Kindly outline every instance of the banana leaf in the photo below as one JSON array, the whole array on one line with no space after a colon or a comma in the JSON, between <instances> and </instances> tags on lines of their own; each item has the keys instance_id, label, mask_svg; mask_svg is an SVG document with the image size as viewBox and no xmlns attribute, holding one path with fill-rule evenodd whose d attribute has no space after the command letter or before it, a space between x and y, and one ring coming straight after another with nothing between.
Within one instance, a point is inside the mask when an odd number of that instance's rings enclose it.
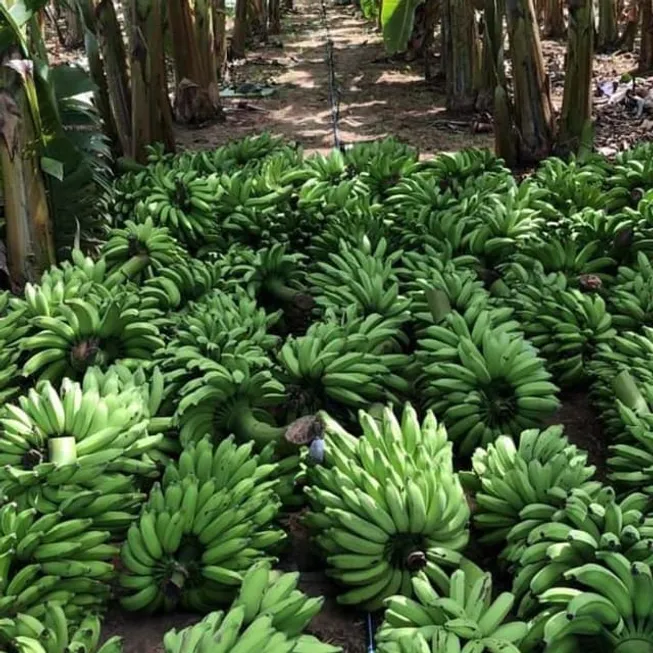
<instances>
[{"instance_id":1,"label":"banana leaf","mask_svg":"<svg viewBox=\"0 0 653 653\"><path fill-rule=\"evenodd\" d=\"M382 5L381 20L384 44L387 52L391 54L404 51L406 48L412 32L416 8L422 3L422 0L384 0Z\"/></svg>"}]
</instances>

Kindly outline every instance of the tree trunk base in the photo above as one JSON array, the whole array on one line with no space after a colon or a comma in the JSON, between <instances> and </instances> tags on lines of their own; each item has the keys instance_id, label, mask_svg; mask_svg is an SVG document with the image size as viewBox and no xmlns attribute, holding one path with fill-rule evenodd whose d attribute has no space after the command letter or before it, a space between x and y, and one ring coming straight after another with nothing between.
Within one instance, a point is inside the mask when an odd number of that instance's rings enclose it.
<instances>
[{"instance_id":1,"label":"tree trunk base","mask_svg":"<svg viewBox=\"0 0 653 653\"><path fill-rule=\"evenodd\" d=\"M188 125L200 125L210 122L221 121L225 120L223 111L219 104L219 89L215 88L205 89L188 79L183 79L179 85L175 96L174 109L175 118L178 123Z\"/></svg>"},{"instance_id":2,"label":"tree trunk base","mask_svg":"<svg viewBox=\"0 0 653 653\"><path fill-rule=\"evenodd\" d=\"M64 39L64 47L67 49L77 49L84 45L84 36L81 22L78 14L76 10L67 8L65 12L65 19L66 27Z\"/></svg>"}]
</instances>

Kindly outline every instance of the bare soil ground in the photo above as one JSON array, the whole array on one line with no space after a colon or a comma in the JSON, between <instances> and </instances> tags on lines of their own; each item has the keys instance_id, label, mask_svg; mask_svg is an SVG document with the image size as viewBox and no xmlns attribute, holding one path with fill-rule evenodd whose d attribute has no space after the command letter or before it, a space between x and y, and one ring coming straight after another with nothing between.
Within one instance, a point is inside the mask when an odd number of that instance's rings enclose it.
<instances>
[{"instance_id":1,"label":"bare soil ground","mask_svg":"<svg viewBox=\"0 0 653 653\"><path fill-rule=\"evenodd\" d=\"M181 148L197 149L217 147L228 141L267 130L302 144L307 152L326 152L334 146L329 89L326 42L329 37L333 44L333 59L340 105L339 136L344 144L366 141L391 135L418 148L424 158L441 151L453 151L466 147L493 147L493 138L485 117L474 115L453 115L446 110L444 82L439 78L427 83L424 78L423 62L389 58L385 56L381 35L374 25L363 19L353 7L327 4L326 30L319 3L300 0L295 11L286 15L281 35L251 50L246 59L230 65L231 84L262 83L275 87L276 93L268 98L225 99L226 122L194 129L178 128L178 137ZM622 105L607 105L605 96L595 99L596 145L609 153L627 148L636 141L650 138L653 116L646 113L638 118ZM638 61L633 53L597 54L594 63L594 80L597 87L604 82L617 81L634 70ZM566 42L545 40L543 46L554 108L558 112L562 103ZM645 91L652 87L653 77L639 77L636 84Z\"/></svg>"},{"instance_id":2,"label":"bare soil ground","mask_svg":"<svg viewBox=\"0 0 653 653\"><path fill-rule=\"evenodd\" d=\"M360 17L353 8L329 5L327 11L328 31L333 44L335 69L340 99L340 139L345 144L381 138L390 135L416 146L425 156L444 150L451 151L471 146L492 147L492 135L471 133L471 117L450 116L445 110L443 88L426 83L421 63L391 62L385 56L381 37L375 27ZM281 37L272 44L255 49L249 53L246 60L231 67L232 82L268 83L277 86L275 95L265 99L225 100L227 122L197 129L178 129L178 135L181 147L198 149L218 146L229 140L268 130L301 143L307 151L327 152L333 147L332 114L329 99L329 79L325 45L327 36L318 2L300 2L295 13L286 16Z\"/></svg>"}]
</instances>

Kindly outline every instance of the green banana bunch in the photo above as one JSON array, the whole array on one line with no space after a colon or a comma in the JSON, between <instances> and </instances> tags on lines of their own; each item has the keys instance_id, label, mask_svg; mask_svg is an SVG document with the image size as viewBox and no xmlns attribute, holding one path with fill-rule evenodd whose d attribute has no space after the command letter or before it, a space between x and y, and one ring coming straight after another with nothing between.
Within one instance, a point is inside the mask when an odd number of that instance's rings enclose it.
<instances>
[{"instance_id":1,"label":"green banana bunch","mask_svg":"<svg viewBox=\"0 0 653 653\"><path fill-rule=\"evenodd\" d=\"M108 195L109 205L109 213L112 218L112 224L120 224L124 221L132 217L137 206L147 195L150 190L150 168L146 167L137 171L129 171L115 178L112 186L111 191Z\"/></svg>"},{"instance_id":2,"label":"green banana bunch","mask_svg":"<svg viewBox=\"0 0 653 653\"><path fill-rule=\"evenodd\" d=\"M125 451L123 458L131 458L131 461L119 460L109 466L110 471L150 475L153 470L147 468L147 463L155 463L164 467L172 454L178 455L181 449L175 433L176 421L166 412L165 399L167 393L165 385L166 379L159 367L153 367L148 373L142 368L133 371L125 365L115 364L104 371L99 368L89 368L82 381L82 391L87 392L97 391L100 397L110 397L117 394L133 394L140 397L148 418L147 427L148 438L140 438L138 443L122 440ZM145 464L132 460L139 457Z\"/></svg>"},{"instance_id":3,"label":"green banana bunch","mask_svg":"<svg viewBox=\"0 0 653 653\"><path fill-rule=\"evenodd\" d=\"M653 608L653 577L650 565L645 562L632 562L623 554L613 551L600 552L598 561L575 566L564 573L565 585L552 587L541 595L540 601L551 608L542 620L542 634L547 652L579 650L588 643L595 650L604 650L642 652L653 650L653 629L650 622L650 615Z\"/></svg>"},{"instance_id":4,"label":"green banana bunch","mask_svg":"<svg viewBox=\"0 0 653 653\"><path fill-rule=\"evenodd\" d=\"M516 525L508 536L509 543L517 541L521 544L513 548L511 556L517 563L517 572L513 580L513 592L520 600L519 615L532 614L537 608L537 600L546 590L561 583L569 569L585 563L593 563L597 561L600 552L620 552L630 561L648 560L653 542L651 538L653 521L646 515L650 501L646 495L634 493L619 502L615 500L613 491L609 487L603 489L595 499L578 489L572 491L561 509L556 512L548 523L542 523L529 530L522 524Z\"/></svg>"},{"instance_id":5,"label":"green banana bunch","mask_svg":"<svg viewBox=\"0 0 653 653\"><path fill-rule=\"evenodd\" d=\"M581 275L594 275L604 282L610 281L610 272L616 265L617 261L605 254L601 241L594 240L583 244L571 239L564 239L553 238L544 240L540 239L534 242L521 253L516 256L514 260L528 267L534 259L541 265L546 273L561 272L567 276L570 280Z\"/></svg>"},{"instance_id":6,"label":"green banana bunch","mask_svg":"<svg viewBox=\"0 0 653 653\"><path fill-rule=\"evenodd\" d=\"M609 198L604 187L610 172L606 160L597 158L586 163L572 157L568 162L556 157L549 157L541 163L535 174L535 183L541 188L546 190L546 194L543 200L550 205L552 213L557 211L563 216L569 216L585 208L603 209L609 206Z\"/></svg>"},{"instance_id":7,"label":"green banana bunch","mask_svg":"<svg viewBox=\"0 0 653 653\"><path fill-rule=\"evenodd\" d=\"M309 635L301 635L297 637L289 637L275 625L275 615L281 602L275 602L269 607L270 613L265 611L253 617L248 617L245 607L234 605L226 612L212 612L199 622L178 632L174 629L166 633L163 640L164 653L225 653L238 650L265 653L339 653L342 648L323 643ZM305 596L300 592L300 599ZM297 601L293 596L293 600L297 605Z\"/></svg>"},{"instance_id":8,"label":"green banana bunch","mask_svg":"<svg viewBox=\"0 0 653 653\"><path fill-rule=\"evenodd\" d=\"M380 205L370 203L369 197L363 196L354 202L350 200L344 208L326 206L325 211L333 208L334 212L326 217L322 214L313 217L314 223L310 237L310 241L305 248L299 247L300 252L307 249L311 262L327 262L332 254L338 254L342 242L346 242L352 247L366 251L371 251L377 248L383 239L389 239L388 219L383 215Z\"/></svg>"},{"instance_id":9,"label":"green banana bunch","mask_svg":"<svg viewBox=\"0 0 653 653\"><path fill-rule=\"evenodd\" d=\"M71 626L61 605L55 602L41 605L31 613L19 613L15 617L0 619L0 646L4 650L19 651L23 653L123 653L122 638L114 636L100 646L101 622L97 615L86 615L77 626Z\"/></svg>"},{"instance_id":10,"label":"green banana bunch","mask_svg":"<svg viewBox=\"0 0 653 653\"><path fill-rule=\"evenodd\" d=\"M132 215L141 222L151 217L156 226L167 227L175 239L189 247L196 247L202 245L208 240L215 237L216 227L214 214L217 208L217 200L219 196L219 180L217 175L202 176L196 170L180 167L169 167L162 162L150 167L147 182L147 193L143 193L138 200L146 209L139 209L137 204Z\"/></svg>"},{"instance_id":11,"label":"green banana bunch","mask_svg":"<svg viewBox=\"0 0 653 653\"><path fill-rule=\"evenodd\" d=\"M309 179L301 188L297 196L296 203L299 214L307 217L309 224L327 226L333 218L343 222L350 214L356 214L360 211L364 212L373 206L369 199L369 188L356 177L332 182L315 178Z\"/></svg>"},{"instance_id":12,"label":"green banana bunch","mask_svg":"<svg viewBox=\"0 0 653 653\"><path fill-rule=\"evenodd\" d=\"M483 261L486 269L494 269L510 260L521 251L528 248L530 244L537 240L537 235L542 229L543 219L537 210L528 205L528 198L523 198L519 188L514 187L503 194L490 193L475 219L476 223L465 237L465 244L471 255Z\"/></svg>"},{"instance_id":13,"label":"green banana bunch","mask_svg":"<svg viewBox=\"0 0 653 653\"><path fill-rule=\"evenodd\" d=\"M610 189L610 193L617 193L622 200L622 206L626 204L634 205L645 191L650 188L653 177L653 167L650 162L651 150L650 144L642 143L627 152L621 152L616 155L612 170L606 184Z\"/></svg>"},{"instance_id":14,"label":"green banana bunch","mask_svg":"<svg viewBox=\"0 0 653 653\"><path fill-rule=\"evenodd\" d=\"M185 252L165 227L156 227L151 217L147 216L142 222L136 223L131 220L127 220L122 228L114 228L109 232L108 239L102 248L100 254L112 276L122 279L128 279L139 281L147 274L148 270L157 270L173 265L181 260Z\"/></svg>"},{"instance_id":15,"label":"green banana bunch","mask_svg":"<svg viewBox=\"0 0 653 653\"><path fill-rule=\"evenodd\" d=\"M311 177L309 170L304 166L302 146L289 147L285 146L273 152L262 159L256 169L262 178L266 188L282 190L291 184L295 192Z\"/></svg>"},{"instance_id":16,"label":"green banana bunch","mask_svg":"<svg viewBox=\"0 0 653 653\"><path fill-rule=\"evenodd\" d=\"M559 239L571 239L582 245L593 242L598 242L604 255L621 264L634 261L632 244L637 241L639 247L643 246L644 235L638 228L637 221L638 215L632 215L628 212L622 212L614 214L590 208L585 208L569 217L568 221L564 219L556 229L556 233ZM609 269L610 274L614 271Z\"/></svg>"},{"instance_id":17,"label":"green banana bunch","mask_svg":"<svg viewBox=\"0 0 653 653\"><path fill-rule=\"evenodd\" d=\"M230 165L236 168L248 167L249 168L255 168L262 164L268 158L278 152L288 149L296 150L298 146L290 146L284 142L283 138L279 136L274 136L267 132L251 136L247 136L243 138L229 143L223 147L216 149L215 154L221 154L225 160L231 162Z\"/></svg>"},{"instance_id":18,"label":"green banana bunch","mask_svg":"<svg viewBox=\"0 0 653 653\"><path fill-rule=\"evenodd\" d=\"M468 564L466 570L458 569L452 573L447 589L438 593L424 573L420 572L411 579L416 600L400 596L389 597L385 602L384 620L376 635L379 653L425 652L446 653L453 651L504 651L508 653L520 653L519 643L528 635L529 625L522 621L508 621L516 597L506 591L492 601L492 576ZM409 648L418 644L422 648ZM409 639L417 640L408 644ZM427 644L425 649L421 639Z\"/></svg>"},{"instance_id":19,"label":"green banana bunch","mask_svg":"<svg viewBox=\"0 0 653 653\"><path fill-rule=\"evenodd\" d=\"M360 314L365 316L376 313L388 318L406 313L410 306L410 300L400 294L398 278L395 266L402 256L401 249L387 254L387 241L383 238L372 252L352 247L346 242L342 242L338 253L330 255L330 262L317 262L318 271L307 276L316 302L320 307L344 310L351 305L357 306Z\"/></svg>"},{"instance_id":20,"label":"green banana bunch","mask_svg":"<svg viewBox=\"0 0 653 653\"><path fill-rule=\"evenodd\" d=\"M241 170L230 174L222 174L217 179L219 200L216 204L215 209L221 236L230 242L235 241L246 245L260 247L283 237L283 217L287 208L288 201L294 190L292 185L270 187L267 183L267 179L255 171Z\"/></svg>"},{"instance_id":21,"label":"green banana bunch","mask_svg":"<svg viewBox=\"0 0 653 653\"><path fill-rule=\"evenodd\" d=\"M179 340L180 346L191 345L207 352L210 348L210 341L218 336L219 331L231 332L233 338L250 341L252 345L260 347L267 352L277 348L280 339L271 333L281 318L282 311L268 312L244 291L240 291L228 293L210 293L189 307L177 324L175 337Z\"/></svg>"},{"instance_id":22,"label":"green banana bunch","mask_svg":"<svg viewBox=\"0 0 653 653\"><path fill-rule=\"evenodd\" d=\"M409 169L411 164L418 164L419 153L416 148L397 140L392 136L373 141L356 143L344 150L344 161L350 173L357 174L371 171L386 159L390 159Z\"/></svg>"},{"instance_id":23,"label":"green banana bunch","mask_svg":"<svg viewBox=\"0 0 653 653\"><path fill-rule=\"evenodd\" d=\"M465 238L475 223L473 217L475 213L480 210L480 200L478 196L473 196L468 198L459 199L445 209L432 211L425 214L421 220L413 219L405 220L403 215L396 216L392 228L394 239L406 250L420 251L426 244L436 250L443 260L458 259L465 259L470 256L469 250L466 246Z\"/></svg>"},{"instance_id":24,"label":"green banana bunch","mask_svg":"<svg viewBox=\"0 0 653 653\"><path fill-rule=\"evenodd\" d=\"M10 616L23 611L40 618L39 607L52 600L61 603L69 619L79 621L86 612L103 610L111 594L111 583L115 576L113 561L119 550L108 543L112 535L106 531L93 530L93 520L89 518L67 518L62 511L39 516L35 509L18 510L15 503L6 503L0 510L0 585L1 589L0 614Z\"/></svg>"},{"instance_id":25,"label":"green banana bunch","mask_svg":"<svg viewBox=\"0 0 653 653\"><path fill-rule=\"evenodd\" d=\"M455 193L465 188L466 182L473 182L479 185L485 177L495 178L505 183L513 181L512 175L503 160L499 158L490 150L477 148L465 148L456 152L441 152L431 159L420 162L420 169L438 179L443 190L450 188Z\"/></svg>"},{"instance_id":26,"label":"green banana bunch","mask_svg":"<svg viewBox=\"0 0 653 653\"><path fill-rule=\"evenodd\" d=\"M41 380L59 381L66 377L77 380L92 365L106 366L118 360L128 363L146 366L153 356L164 344L157 327L147 321L145 316L141 315L139 298L132 293L123 293L105 301L99 301L90 296L86 299L74 298L59 306L58 316L37 316L31 319L35 334L21 339L20 348L26 358L22 371L24 376L37 376Z\"/></svg>"},{"instance_id":27,"label":"green banana bunch","mask_svg":"<svg viewBox=\"0 0 653 653\"><path fill-rule=\"evenodd\" d=\"M632 436L627 431L623 417L620 413L615 397L629 409L648 411L646 403L641 404L640 393L644 393L648 401L653 400L649 388L653 386L653 375L651 364L653 357L653 329L644 326L641 333L627 331L615 336L609 343L603 343L597 350L589 366L592 379L590 394L592 402L598 410L606 432L612 439L621 442L632 440Z\"/></svg>"},{"instance_id":28,"label":"green banana bunch","mask_svg":"<svg viewBox=\"0 0 653 653\"><path fill-rule=\"evenodd\" d=\"M622 427L623 434L615 444L610 445L608 449L610 456L607 461L610 479L616 485L629 491L642 491L650 495L653 491L651 481L653 477L653 415L649 407L653 398L653 386L645 386L646 398L640 391L628 371L623 371L614 380L613 385L617 399L616 404Z\"/></svg>"},{"instance_id":29,"label":"green banana bunch","mask_svg":"<svg viewBox=\"0 0 653 653\"><path fill-rule=\"evenodd\" d=\"M537 311L538 306L544 299L557 289L563 290L568 287L569 282L565 275L559 272L545 272L543 265L538 260L532 260L526 265L514 260L501 268L501 279L509 289L510 293L506 296L497 298L497 303L502 302L514 308L523 322L531 322Z\"/></svg>"},{"instance_id":30,"label":"green banana bunch","mask_svg":"<svg viewBox=\"0 0 653 653\"><path fill-rule=\"evenodd\" d=\"M178 321L176 330L165 349L159 352L158 357L165 376L165 398L166 410L175 410L181 397L181 389L195 379L200 379L217 365L232 366L235 360L243 359L254 369L270 369L273 363L269 352L277 343L280 338L266 332L278 318L279 314L268 315L262 309L258 309L253 301L241 296L238 303L228 296L220 296L223 310L210 310L208 303L202 302L195 306Z\"/></svg>"},{"instance_id":31,"label":"green banana bunch","mask_svg":"<svg viewBox=\"0 0 653 653\"><path fill-rule=\"evenodd\" d=\"M201 653L205 652L226 653L233 650L269 652L293 652L294 644L284 635L272 628L271 617L267 615L261 615L246 627L243 626L243 608L235 608L226 613L221 611L209 613L202 621L179 632L172 630L166 633L163 641L165 653Z\"/></svg>"},{"instance_id":32,"label":"green banana bunch","mask_svg":"<svg viewBox=\"0 0 653 653\"><path fill-rule=\"evenodd\" d=\"M29 325L25 316L25 307L16 310L10 308L11 297L8 291L0 292L0 364L2 365L0 373L0 405L12 400L21 389L18 382L19 372L19 350L18 345L19 339L29 332Z\"/></svg>"},{"instance_id":33,"label":"green banana bunch","mask_svg":"<svg viewBox=\"0 0 653 653\"><path fill-rule=\"evenodd\" d=\"M8 304L16 311L22 311L25 318L29 319L38 316L52 317L57 315L59 307L69 300L92 294L101 299L110 296L107 284L106 262L100 258L97 262L83 255L79 249L73 249L72 254L73 263L66 261L45 271L37 284L26 283L22 297L13 297Z\"/></svg>"},{"instance_id":34,"label":"green banana bunch","mask_svg":"<svg viewBox=\"0 0 653 653\"><path fill-rule=\"evenodd\" d=\"M450 190L441 188L441 179L426 172L420 172L402 178L391 188L387 192L384 204L384 210L395 218L394 229L400 229L397 219L401 216L403 222L408 221L414 226L423 225L432 213L440 213L455 207L457 202Z\"/></svg>"},{"instance_id":35,"label":"green banana bunch","mask_svg":"<svg viewBox=\"0 0 653 653\"><path fill-rule=\"evenodd\" d=\"M267 445L256 455L252 455L253 441L247 442L237 449L239 453L235 455L236 449L233 443L234 437L224 439L215 449L205 437L197 443L190 443L181 452L177 466L167 465L164 480L180 480L193 473L201 485L211 479L212 469L221 471L221 482L231 484L230 474L236 474L238 480L244 474L257 474L265 473L267 479L276 481L275 492L284 504L293 502L292 498L295 488L296 479L301 473L300 466L301 454L279 457L274 444ZM242 460L246 460L245 469L240 471ZM235 458L230 460L233 453ZM223 468L227 470L223 473Z\"/></svg>"},{"instance_id":36,"label":"green banana bunch","mask_svg":"<svg viewBox=\"0 0 653 653\"><path fill-rule=\"evenodd\" d=\"M0 377L0 406L8 402L14 400L16 395L22 390L16 380L19 376L19 353L16 348L12 346L4 340L0 340Z\"/></svg>"},{"instance_id":37,"label":"green banana bunch","mask_svg":"<svg viewBox=\"0 0 653 653\"><path fill-rule=\"evenodd\" d=\"M478 444L485 446L503 434L517 435L524 429L538 426L560 406L556 396L558 389L551 381L543 362L531 345L518 334L506 332L503 327L479 330L480 345L475 344L471 338L440 330L439 337L449 338L449 345L444 351L438 351L439 361L425 365L420 383L427 407L442 417L451 439L459 443L458 451L463 455L471 455ZM422 350L432 349L431 344L422 340L418 343ZM437 327L429 327L429 333L433 333Z\"/></svg>"},{"instance_id":38,"label":"green banana bunch","mask_svg":"<svg viewBox=\"0 0 653 653\"><path fill-rule=\"evenodd\" d=\"M332 185L344 179L348 176L347 164L344 153L338 149L334 149L326 155L319 153L305 160L305 165L311 174L311 178L319 182L326 182Z\"/></svg>"},{"instance_id":39,"label":"green banana bunch","mask_svg":"<svg viewBox=\"0 0 653 653\"><path fill-rule=\"evenodd\" d=\"M88 297L93 303L107 301L112 297L106 285L106 264L102 261L96 262L82 254L80 250L74 248L72 252L73 263L65 262L44 272L38 284L26 283L22 297L10 296L4 293L0 302L0 342L4 342L6 362L3 373L8 378L15 378L19 376L13 367L21 356L23 341L38 334L41 327L37 322L43 319L47 322L56 318L61 318L60 308L70 300L74 303L81 296Z\"/></svg>"},{"instance_id":40,"label":"green banana bunch","mask_svg":"<svg viewBox=\"0 0 653 653\"><path fill-rule=\"evenodd\" d=\"M421 425L413 408L406 404L400 423L389 408L384 408L381 424L377 423L370 413L360 412L359 418L363 436L357 440L327 415L322 416L325 426L324 464L307 467L308 486L304 489L310 500L311 510L305 518L327 560L327 573L347 589L337 600L343 604L362 605L371 610L379 608L385 598L397 593L411 594L411 576L417 569L424 569L434 582L442 584L448 578L443 567L459 565L462 558L459 552L467 543L469 511L461 485L453 470L451 443L447 442L446 432L430 411Z\"/></svg>"},{"instance_id":41,"label":"green banana bunch","mask_svg":"<svg viewBox=\"0 0 653 653\"><path fill-rule=\"evenodd\" d=\"M421 251L406 250L402 257L402 266L398 271L398 275L404 284L403 289L408 293L422 290L423 286L422 280L432 282L433 286L445 291L453 304L459 309L465 306L469 300L469 295L483 289L483 283L476 278L475 269L480 263L476 257L465 255L449 261L443 253L429 244L425 244ZM462 293L462 299L458 305L458 298Z\"/></svg>"},{"instance_id":42,"label":"green banana bunch","mask_svg":"<svg viewBox=\"0 0 653 653\"><path fill-rule=\"evenodd\" d=\"M284 437L287 428L274 426L271 417L263 408L281 404L285 399L284 386L274 378L269 370L254 368L246 358L234 358L227 365L215 364L201 377L188 382L182 389L176 414L182 445L199 440L207 434L218 436L233 433L243 441L254 440L260 448L271 442L280 442Z\"/></svg>"},{"instance_id":43,"label":"green banana bunch","mask_svg":"<svg viewBox=\"0 0 653 653\"><path fill-rule=\"evenodd\" d=\"M613 316L613 324L620 330L639 331L641 327L653 324L651 316L653 312L653 267L644 253L639 251L635 262L632 267L619 266L616 279L607 298L610 311Z\"/></svg>"},{"instance_id":44,"label":"green banana bunch","mask_svg":"<svg viewBox=\"0 0 653 653\"><path fill-rule=\"evenodd\" d=\"M588 380L589 372L588 367L594 353L605 344L610 344L617 334L612 325L612 316L607 312L605 301L598 294L584 294L573 288L560 288L550 285L540 296L539 304L535 307L532 300L538 295L537 290L522 303L526 311L517 309L516 316L526 321L522 323L526 336L532 338L534 344L539 347L542 354L549 362L550 369L556 380L562 385L573 385ZM522 299L518 297L514 300L519 303Z\"/></svg>"},{"instance_id":45,"label":"green banana bunch","mask_svg":"<svg viewBox=\"0 0 653 653\"><path fill-rule=\"evenodd\" d=\"M164 433L149 433L149 402L156 401L154 396L146 397L141 387L135 386L104 395L91 382L98 375L92 369L85 378L85 387L64 378L59 392L48 382L43 382L20 397L17 405L4 405L0 421L4 434L0 444L0 487L5 496L20 502L21 506L31 506L42 512L51 512L61 509L61 502L101 481L104 475L119 472L149 476L157 474L157 465L148 457L164 440ZM117 381L117 372L106 376Z\"/></svg>"},{"instance_id":46,"label":"green banana bunch","mask_svg":"<svg viewBox=\"0 0 653 653\"><path fill-rule=\"evenodd\" d=\"M223 271L223 264L222 260L212 261L204 261L189 257L185 257L176 263L157 269L156 275L145 279L135 291L139 294L143 309L153 309L165 314L173 310L180 310L191 302L200 300L215 288L222 285ZM157 320L157 327L165 321Z\"/></svg>"},{"instance_id":47,"label":"green banana bunch","mask_svg":"<svg viewBox=\"0 0 653 653\"><path fill-rule=\"evenodd\" d=\"M345 152L345 161L350 174L356 176L369 187L371 197L374 201L382 202L395 185L403 178L411 175L418 165L418 152L391 137L371 143L358 143Z\"/></svg>"},{"instance_id":48,"label":"green banana bunch","mask_svg":"<svg viewBox=\"0 0 653 653\"><path fill-rule=\"evenodd\" d=\"M84 392L95 391L103 398L122 393L132 393L136 396L140 396L144 407L143 409L151 419L158 415L165 394L163 374L157 366L146 372L142 367L134 370L123 364L117 363L104 370L94 367L88 369L81 381L81 387Z\"/></svg>"},{"instance_id":49,"label":"green banana bunch","mask_svg":"<svg viewBox=\"0 0 653 653\"><path fill-rule=\"evenodd\" d=\"M263 561L254 564L244 575L240 590L230 609L244 609L243 625L246 626L261 615L269 615L272 619L272 625L275 630L282 633L291 640L297 640L322 608L324 601L323 597L309 597L298 589L299 572L285 573L273 571L269 562ZM317 644L316 651L332 652L342 650L338 647L330 647L325 644ZM303 649L308 640L306 640L299 649Z\"/></svg>"},{"instance_id":50,"label":"green banana bunch","mask_svg":"<svg viewBox=\"0 0 653 653\"><path fill-rule=\"evenodd\" d=\"M587 464L587 454L570 443L561 426L552 426L542 430L533 429L524 431L520 434L518 448L510 436L501 436L484 448L477 448L472 457L472 467L477 478L473 479L477 489L475 496L476 510L473 518L476 526L485 533L478 540L484 543L504 543L509 532L518 524L523 524L524 533L551 519L571 491L577 488L583 490L592 496L601 488L600 482L592 480L596 467Z\"/></svg>"},{"instance_id":51,"label":"green banana bunch","mask_svg":"<svg viewBox=\"0 0 653 653\"><path fill-rule=\"evenodd\" d=\"M237 447L231 438L222 441L214 450L207 439L183 451L178 466L168 465L161 485L155 484L150 494L149 500L137 522L131 525L121 551L124 570L119 581L125 593L120 604L129 611L145 611L172 610L178 605L195 611L206 612L232 599L242 580L242 575L255 561L262 559L286 537L285 532L271 526L281 505L274 491L276 481L269 479L274 470L274 464L259 465L257 456L251 456L252 444Z\"/></svg>"},{"instance_id":52,"label":"green banana bunch","mask_svg":"<svg viewBox=\"0 0 653 653\"><path fill-rule=\"evenodd\" d=\"M240 253L243 261L232 269L232 282L236 288L244 286L252 297L256 297L265 305L277 303L296 306L305 310L312 308L313 304L312 298L304 292L303 285L304 274L301 266L305 257L300 254L289 254L285 244L275 243L269 247L256 251L244 249Z\"/></svg>"},{"instance_id":53,"label":"green banana bunch","mask_svg":"<svg viewBox=\"0 0 653 653\"><path fill-rule=\"evenodd\" d=\"M440 357L448 350L447 359L451 358L451 343L461 337L470 338L476 345L480 345L483 333L489 328L499 328L505 332L521 333L521 326L513 317L513 310L507 306L496 306L490 295L472 273L450 274L445 272L442 276L433 274L430 280L418 279L414 291L410 293L413 304L412 311L419 348L418 355L422 355L424 361L434 362L445 359Z\"/></svg>"},{"instance_id":54,"label":"green banana bunch","mask_svg":"<svg viewBox=\"0 0 653 653\"><path fill-rule=\"evenodd\" d=\"M403 334L401 330L404 320L400 317L385 318L377 313L363 317L356 316L354 307L345 313L344 319L313 323L305 335L296 338L288 337L277 354L281 368L278 376L291 393L291 415L300 415L324 409L340 414L343 408L353 410L366 407L376 401L397 401L399 396L406 396L411 388L402 374L410 362L410 357L401 353L392 353L392 349L397 349Z\"/></svg>"}]
</instances>

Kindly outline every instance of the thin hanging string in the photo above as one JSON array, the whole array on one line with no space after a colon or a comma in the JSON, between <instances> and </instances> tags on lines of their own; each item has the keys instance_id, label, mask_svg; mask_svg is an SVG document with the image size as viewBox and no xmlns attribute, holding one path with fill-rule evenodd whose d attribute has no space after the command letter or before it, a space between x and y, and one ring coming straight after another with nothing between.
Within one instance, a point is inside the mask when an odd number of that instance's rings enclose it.
<instances>
[{"instance_id":1,"label":"thin hanging string","mask_svg":"<svg viewBox=\"0 0 653 653\"><path fill-rule=\"evenodd\" d=\"M325 47L326 52L325 56L325 60L328 70L329 100L331 111L331 118L334 146L339 149L342 149L342 144L340 138L338 125L340 117L340 110L339 106L340 100L340 96L335 71L335 60L333 43L330 31L325 0L321 0L321 15L324 26L324 31L326 36Z\"/></svg>"}]
</instances>

